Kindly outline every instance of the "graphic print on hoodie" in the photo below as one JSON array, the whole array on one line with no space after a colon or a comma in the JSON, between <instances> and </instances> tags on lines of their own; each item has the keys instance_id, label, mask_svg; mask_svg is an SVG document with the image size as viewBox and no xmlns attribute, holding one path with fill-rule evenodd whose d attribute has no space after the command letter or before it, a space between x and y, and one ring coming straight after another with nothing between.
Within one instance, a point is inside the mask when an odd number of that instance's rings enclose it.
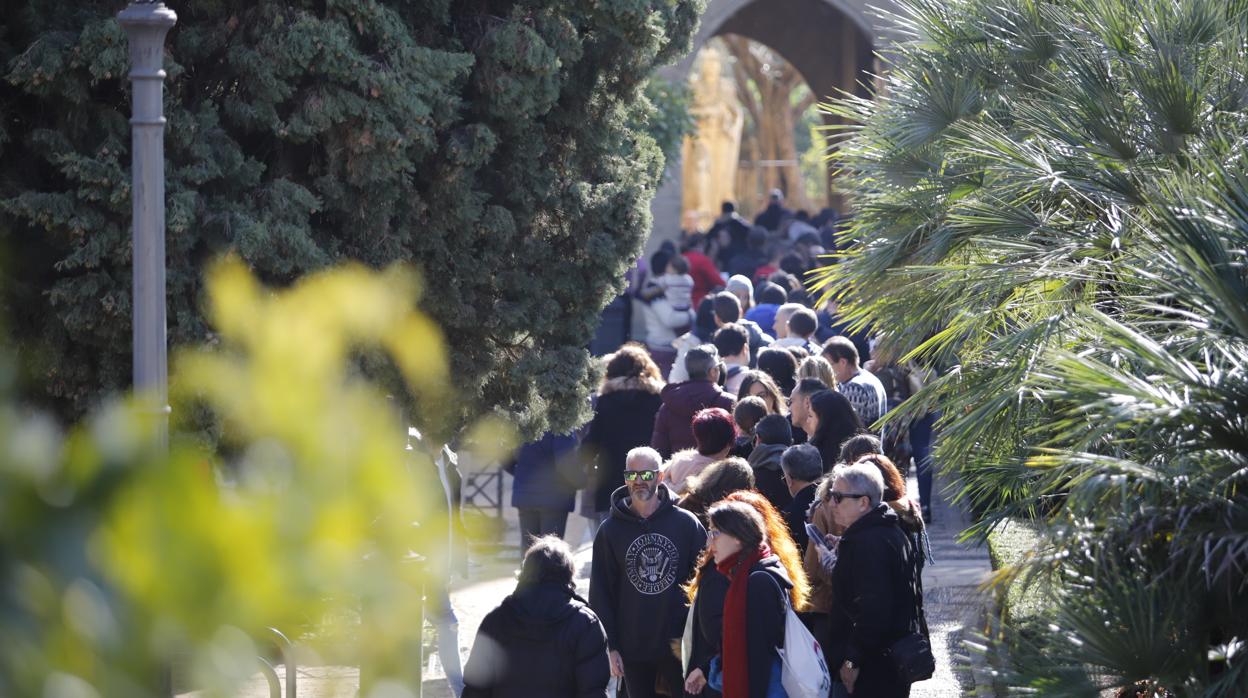
<instances>
[{"instance_id":1,"label":"graphic print on hoodie","mask_svg":"<svg viewBox=\"0 0 1248 698\"><path fill-rule=\"evenodd\" d=\"M691 577L698 556L706 545L706 530L692 513L675 507L670 489L661 483L655 491L660 505L649 518L643 519L632 510L627 486L616 490L612 496L611 517L603 523L595 537L589 595L590 604L605 628L610 648L619 652L624 660L651 661L671 652L671 640L682 635L688 606L681 586Z\"/></svg>"}]
</instances>

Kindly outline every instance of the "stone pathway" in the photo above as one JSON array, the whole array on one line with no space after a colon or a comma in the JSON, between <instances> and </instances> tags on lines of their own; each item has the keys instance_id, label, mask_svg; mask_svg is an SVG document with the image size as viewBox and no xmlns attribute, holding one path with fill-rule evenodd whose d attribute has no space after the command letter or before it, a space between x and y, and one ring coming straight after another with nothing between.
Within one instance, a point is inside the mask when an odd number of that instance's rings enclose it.
<instances>
[{"instance_id":1,"label":"stone pathway","mask_svg":"<svg viewBox=\"0 0 1248 698\"><path fill-rule=\"evenodd\" d=\"M937 668L934 678L912 685L911 698L943 698L976 694L972 662L967 656L963 643L966 631L980 621L988 597L978 586L992 573L986 547L975 547L957 542L957 536L971 524L964 512L951 506L946 498L937 493L934 497L934 520L928 530L934 562L925 568L923 577L925 606ZM907 485L911 492L917 492L917 482L912 475Z\"/></svg>"},{"instance_id":2,"label":"stone pathway","mask_svg":"<svg viewBox=\"0 0 1248 698\"><path fill-rule=\"evenodd\" d=\"M957 535L970 524L966 516L938 495L934 504L935 521L928 530L935 562L924 571L925 603L937 666L936 676L913 686L912 698L943 698L968 695L991 695L975 689L973 666L962 644L966 628L972 628L982 618L985 596L977 587L991 573L986 549L957 543ZM450 597L459 620L459 644L461 656L465 661L482 618L515 588L514 574L519 562L519 553L514 546L491 555L471 555L470 579L455 586ZM335 666L308 666L299 668L299 698L353 698L358 686L358 672L355 668ZM578 577L578 591L585 596L588 584L587 572L591 554L586 518L572 515L566 537L577 551L577 567L585 573ZM428 657L421 698L452 698L435 652ZM241 694L246 698L268 698L268 688L262 676L257 674ZM506 510L508 540L515 541L518 534L513 508ZM912 476L908 487L917 492L917 485Z\"/></svg>"}]
</instances>

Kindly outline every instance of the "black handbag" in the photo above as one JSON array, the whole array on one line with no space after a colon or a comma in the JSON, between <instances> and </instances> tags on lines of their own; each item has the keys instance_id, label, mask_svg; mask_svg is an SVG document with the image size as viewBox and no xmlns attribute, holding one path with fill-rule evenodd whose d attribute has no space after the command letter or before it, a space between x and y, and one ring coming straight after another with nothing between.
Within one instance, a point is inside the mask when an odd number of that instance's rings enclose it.
<instances>
[{"instance_id":1,"label":"black handbag","mask_svg":"<svg viewBox=\"0 0 1248 698\"><path fill-rule=\"evenodd\" d=\"M915 604L915 614L911 631L893 643L887 651L887 655L897 675L909 684L931 678L935 671L935 661L930 642L929 631L923 606L923 596L921 574L916 558L912 587Z\"/></svg>"},{"instance_id":2,"label":"black handbag","mask_svg":"<svg viewBox=\"0 0 1248 698\"><path fill-rule=\"evenodd\" d=\"M911 684L931 678L935 671L935 661L927 635L920 632L910 632L904 637L892 644L888 651L889 658L897 674L907 684Z\"/></svg>"}]
</instances>

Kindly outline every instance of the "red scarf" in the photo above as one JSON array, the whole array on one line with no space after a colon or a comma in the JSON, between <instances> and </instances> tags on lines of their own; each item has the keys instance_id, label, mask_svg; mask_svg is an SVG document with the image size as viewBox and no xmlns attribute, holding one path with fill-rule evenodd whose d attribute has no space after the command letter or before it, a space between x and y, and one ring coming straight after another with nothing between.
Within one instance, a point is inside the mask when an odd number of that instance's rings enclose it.
<instances>
[{"instance_id":1,"label":"red scarf","mask_svg":"<svg viewBox=\"0 0 1248 698\"><path fill-rule=\"evenodd\" d=\"M749 683L747 637L747 593L750 570L754 564L772 554L765 543L752 552L740 551L717 565L717 569L731 580L724 603L721 662L723 677L723 698L749 698Z\"/></svg>"}]
</instances>

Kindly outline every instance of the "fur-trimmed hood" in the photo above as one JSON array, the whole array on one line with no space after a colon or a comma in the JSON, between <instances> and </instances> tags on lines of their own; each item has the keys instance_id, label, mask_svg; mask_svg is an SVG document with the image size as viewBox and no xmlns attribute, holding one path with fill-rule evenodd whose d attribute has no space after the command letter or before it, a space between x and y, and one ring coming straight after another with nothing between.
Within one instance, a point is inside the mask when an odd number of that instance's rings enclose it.
<instances>
[{"instance_id":1,"label":"fur-trimmed hood","mask_svg":"<svg viewBox=\"0 0 1248 698\"><path fill-rule=\"evenodd\" d=\"M599 394L604 395L610 393L631 390L637 390L652 394L659 394L664 386L662 381L653 380L640 376L624 376L605 380Z\"/></svg>"}]
</instances>

